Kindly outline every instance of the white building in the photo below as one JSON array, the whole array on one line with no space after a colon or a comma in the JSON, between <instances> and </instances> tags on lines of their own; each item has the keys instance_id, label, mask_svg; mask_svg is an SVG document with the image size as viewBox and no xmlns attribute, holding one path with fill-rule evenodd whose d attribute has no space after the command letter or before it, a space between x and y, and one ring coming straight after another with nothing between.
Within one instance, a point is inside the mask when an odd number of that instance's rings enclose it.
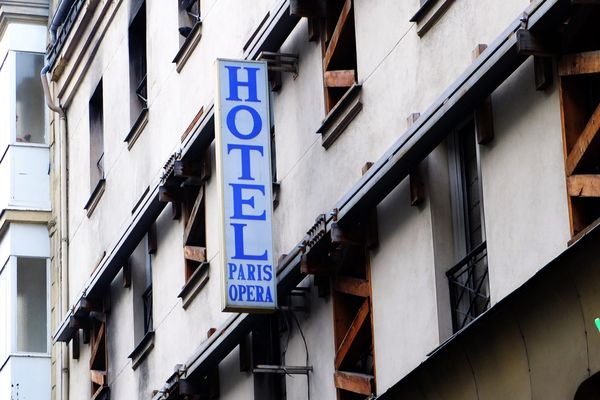
<instances>
[{"instance_id":1,"label":"white building","mask_svg":"<svg viewBox=\"0 0 600 400\"><path fill-rule=\"evenodd\" d=\"M60 208L54 208L62 239L53 241L54 268L60 301L53 318L56 355L57 398L106 400L157 399L289 400L312 399L586 399L577 388L598 385L600 338L593 323L600 305L600 276L597 272L599 202L600 40L597 2L580 0L56 0L55 28L60 25L48 53L50 93L67 118L54 118L51 129L59 144L53 156L64 163L54 170L60 185ZM274 252L279 308L273 315L221 312L222 241L219 229L220 185L215 166L215 127L218 123L215 59L267 60L270 65ZM253 213L251 202L246 198L245 213Z\"/></svg>"},{"instance_id":2,"label":"white building","mask_svg":"<svg viewBox=\"0 0 600 400\"><path fill-rule=\"evenodd\" d=\"M44 63L48 1L0 1L0 378L0 399L50 399L51 377L50 314L50 243L48 231L50 216L50 139L40 73Z\"/></svg>"}]
</instances>

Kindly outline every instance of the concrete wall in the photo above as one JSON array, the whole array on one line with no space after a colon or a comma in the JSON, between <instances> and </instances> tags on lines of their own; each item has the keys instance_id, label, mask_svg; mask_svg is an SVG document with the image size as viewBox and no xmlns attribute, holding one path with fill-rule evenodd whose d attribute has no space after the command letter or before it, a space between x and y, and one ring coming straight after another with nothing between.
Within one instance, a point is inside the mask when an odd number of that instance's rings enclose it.
<instances>
[{"instance_id":1,"label":"concrete wall","mask_svg":"<svg viewBox=\"0 0 600 400\"><path fill-rule=\"evenodd\" d=\"M214 60L218 57L241 58L246 40L277 1L261 0L243 8L235 0L203 1L203 36L179 74L171 62L179 47L176 4L152 1L147 4L149 117L147 126L129 151L123 139L130 129L127 32L129 1L100 1L90 25L105 11L105 17L77 65L68 61L53 90L67 107L69 138L69 227L70 299L75 298L102 256L116 242L143 191L157 182L164 162L180 145L181 136L200 108L214 99ZM274 213L276 257L291 250L320 213L330 210L361 176L361 166L380 157L389 146L405 132L407 115L424 110L472 61L471 52L477 43L489 43L530 4L527 0L481 1L456 0L431 30L420 39L409 19L418 7L418 0L373 2L355 0L359 82L364 109L327 151L321 145L321 137L314 133L324 117L320 44L307 41L307 20L301 20L280 51L299 54L299 75L284 74L282 91L273 94L278 179L281 183L280 203ZM492 302L499 301L565 248L569 232L565 198L559 106L556 86L544 92L534 91L532 65L530 60L493 94L496 140L480 149ZM418 207L410 207L408 181L402 182L378 207L380 246L371 253L377 384L382 393L424 360L425 355L451 334L446 272L455 262L449 203L447 150L444 143L421 165L427 182L425 202ZM221 325L229 315L220 312L220 274L216 182L213 177L206 186L207 226L207 254L210 262L209 281L185 310L177 296L184 284L182 245L183 221L172 220L168 206L157 221L158 249L153 258L155 347L135 371L127 357L135 347L132 289L123 289L119 275L111 286L112 309L109 319L109 381L113 399L146 398L205 340L208 329ZM315 369L311 377L311 396L333 399L333 329L331 300L318 298L313 289L310 315L298 317L309 348L309 361ZM88 102L101 77L104 85L104 124L106 190L89 218L83 208L90 196ZM221 399L252 398L252 376L238 371L235 350L221 365ZM83 346L80 360L71 360L71 397L89 398L89 346ZM302 366L307 358L301 336L296 329L290 334L286 363ZM289 400L306 397L306 378L286 378ZM74 46L73 54L80 54L83 40Z\"/></svg>"}]
</instances>

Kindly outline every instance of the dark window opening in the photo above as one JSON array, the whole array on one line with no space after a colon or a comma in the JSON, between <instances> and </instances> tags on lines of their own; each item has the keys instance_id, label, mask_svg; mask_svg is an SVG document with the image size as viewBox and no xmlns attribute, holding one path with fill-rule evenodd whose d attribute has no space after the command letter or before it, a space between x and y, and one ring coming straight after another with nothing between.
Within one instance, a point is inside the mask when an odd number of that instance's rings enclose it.
<instances>
[{"instance_id":1,"label":"dark window opening","mask_svg":"<svg viewBox=\"0 0 600 400\"><path fill-rule=\"evenodd\" d=\"M341 99L351 86L357 83L357 61L354 16L353 0L335 0L327 2L327 15L323 22L322 36L325 101L326 112L329 113Z\"/></svg>"},{"instance_id":2,"label":"dark window opening","mask_svg":"<svg viewBox=\"0 0 600 400\"><path fill-rule=\"evenodd\" d=\"M103 89L102 80L100 80L89 102L89 117L90 139L90 179L91 191L93 192L100 182L105 178L104 161L104 148L103 97Z\"/></svg>"},{"instance_id":3,"label":"dark window opening","mask_svg":"<svg viewBox=\"0 0 600 400\"><path fill-rule=\"evenodd\" d=\"M145 2L142 2L131 22L129 29L129 65L130 87L130 98L131 124L135 123L139 116L148 106L147 76L146 21L146 9Z\"/></svg>"},{"instance_id":4,"label":"dark window opening","mask_svg":"<svg viewBox=\"0 0 600 400\"><path fill-rule=\"evenodd\" d=\"M200 0L178 0L178 7L179 30L180 38L180 47L190 35L196 24L200 23L201 17L201 4Z\"/></svg>"},{"instance_id":5,"label":"dark window opening","mask_svg":"<svg viewBox=\"0 0 600 400\"><path fill-rule=\"evenodd\" d=\"M478 151L474 122L471 120L451 136L450 151L453 216L455 249L459 262L447 271L450 292L453 326L455 332L460 330L490 307L488 270L484 226L484 214Z\"/></svg>"},{"instance_id":6,"label":"dark window opening","mask_svg":"<svg viewBox=\"0 0 600 400\"><path fill-rule=\"evenodd\" d=\"M204 193L204 187L200 186L184 185L182 189L183 195L182 209L184 222L184 246L188 251L184 250L185 258L185 280L187 283L194 273L206 260L206 215Z\"/></svg>"}]
</instances>

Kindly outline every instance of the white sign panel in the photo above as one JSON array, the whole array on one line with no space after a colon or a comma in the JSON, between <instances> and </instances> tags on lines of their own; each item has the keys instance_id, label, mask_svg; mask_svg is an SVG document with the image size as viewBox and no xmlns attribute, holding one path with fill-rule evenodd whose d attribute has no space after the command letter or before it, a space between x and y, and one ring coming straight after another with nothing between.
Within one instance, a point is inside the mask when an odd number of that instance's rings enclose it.
<instances>
[{"instance_id":1,"label":"white sign panel","mask_svg":"<svg viewBox=\"0 0 600 400\"><path fill-rule=\"evenodd\" d=\"M263 312L276 309L276 281L273 254L271 150L267 62L224 60L220 58L217 62L218 82L215 125L216 141L217 178L220 186L221 228L223 263L223 311Z\"/></svg>"}]
</instances>

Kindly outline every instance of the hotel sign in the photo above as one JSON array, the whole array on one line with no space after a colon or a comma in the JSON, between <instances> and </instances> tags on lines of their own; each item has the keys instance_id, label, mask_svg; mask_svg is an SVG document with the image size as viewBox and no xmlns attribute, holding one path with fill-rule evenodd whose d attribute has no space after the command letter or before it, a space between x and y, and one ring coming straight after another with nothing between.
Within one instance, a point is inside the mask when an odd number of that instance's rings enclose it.
<instances>
[{"instance_id":1,"label":"hotel sign","mask_svg":"<svg viewBox=\"0 0 600 400\"><path fill-rule=\"evenodd\" d=\"M224 311L264 312L276 309L276 280L273 255L271 149L267 62L224 60L220 58L217 62L217 91L215 129L216 135L216 166L220 199L220 224L222 241L223 283L222 299Z\"/></svg>"}]
</instances>

